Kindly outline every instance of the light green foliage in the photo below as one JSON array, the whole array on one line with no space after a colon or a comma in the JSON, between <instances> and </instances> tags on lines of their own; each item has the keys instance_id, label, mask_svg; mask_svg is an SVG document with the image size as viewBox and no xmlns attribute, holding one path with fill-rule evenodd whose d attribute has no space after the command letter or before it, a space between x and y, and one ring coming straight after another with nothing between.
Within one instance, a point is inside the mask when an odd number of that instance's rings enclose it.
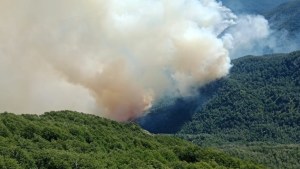
<instances>
[{"instance_id":1,"label":"light green foliage","mask_svg":"<svg viewBox=\"0 0 300 169\"><path fill-rule=\"evenodd\" d=\"M95 116L67 111L51 112L40 116L34 115L16 115L8 113L0 114L0 168L6 169L25 168L32 169L36 168L45 169L64 169L72 168L76 169L81 168L91 169L108 168L118 168L122 169L139 168L143 169L152 168L234 168L264 168L251 162L243 161L215 150L203 149L195 145L174 137L157 135L153 135L143 130L135 124L131 123L124 123L122 124Z\"/></svg>"}]
</instances>

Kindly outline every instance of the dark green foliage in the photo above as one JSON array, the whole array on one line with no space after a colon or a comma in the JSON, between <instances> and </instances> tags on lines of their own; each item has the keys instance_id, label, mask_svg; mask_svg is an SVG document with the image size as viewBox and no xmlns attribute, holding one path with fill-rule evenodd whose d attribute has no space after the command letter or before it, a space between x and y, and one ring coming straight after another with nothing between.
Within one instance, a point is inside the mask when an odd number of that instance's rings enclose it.
<instances>
[{"instance_id":1,"label":"dark green foliage","mask_svg":"<svg viewBox=\"0 0 300 169\"><path fill-rule=\"evenodd\" d=\"M242 142L265 141L283 143L300 143L300 52L295 52L287 55L282 55L258 57L249 56L233 61L234 67L232 68L230 76L218 82L221 84L216 95L205 105L203 109L198 112L194 115L193 120L185 125L180 133L183 134L192 134L185 137L189 139L197 138L201 139L200 141L213 139L215 143L219 142Z\"/></svg>"},{"instance_id":2,"label":"dark green foliage","mask_svg":"<svg viewBox=\"0 0 300 169\"><path fill-rule=\"evenodd\" d=\"M194 114L193 119L183 127L178 136L203 146L215 146L220 147L230 154L245 159L264 164L272 168L299 168L300 164L299 158L300 152L299 148L300 138L300 51L287 54L270 55L260 57L248 56L233 61L233 67L229 76L217 82L219 84L216 93L200 111ZM257 145L256 142L263 142ZM249 147L249 143L254 144Z\"/></svg>"},{"instance_id":3,"label":"dark green foliage","mask_svg":"<svg viewBox=\"0 0 300 169\"><path fill-rule=\"evenodd\" d=\"M251 143L253 144L241 145L227 145L223 147L221 147L225 152L233 156L234 156L263 164L273 169L280 169L284 168L295 169L299 169L300 167L300 161L299 163L300 155L300 146L299 144L285 145L277 144L255 143Z\"/></svg>"},{"instance_id":4,"label":"dark green foliage","mask_svg":"<svg viewBox=\"0 0 300 169\"><path fill-rule=\"evenodd\" d=\"M46 113L40 116L32 115L17 115L6 113L0 114L0 168L7 169L25 168L32 169L37 168L44 169L87 168L85 169L114 168L139 168L143 169L152 168L256 168L264 168L250 162L246 162L214 150L203 149L180 139L168 136L153 135L143 130L135 124L131 123L126 123L122 124L101 118L96 116L67 111L57 112Z\"/></svg>"}]
</instances>

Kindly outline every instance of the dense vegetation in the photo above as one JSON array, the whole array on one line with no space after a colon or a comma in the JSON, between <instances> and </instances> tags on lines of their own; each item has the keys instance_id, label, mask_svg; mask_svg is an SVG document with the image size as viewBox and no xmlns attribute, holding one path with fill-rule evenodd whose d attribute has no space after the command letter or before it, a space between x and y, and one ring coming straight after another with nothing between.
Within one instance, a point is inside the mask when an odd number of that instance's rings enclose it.
<instances>
[{"instance_id":1,"label":"dense vegetation","mask_svg":"<svg viewBox=\"0 0 300 169\"><path fill-rule=\"evenodd\" d=\"M196 135L202 135L201 137L207 137L208 139L215 136L223 142L244 141L250 142L257 141L266 141L282 143L299 143L300 141L300 56L300 52L294 52L289 54L258 57L250 56L238 59L233 61L234 66L229 77L219 81L220 86L216 95L198 112L193 116L193 120L184 126L180 133Z\"/></svg>"},{"instance_id":2,"label":"dense vegetation","mask_svg":"<svg viewBox=\"0 0 300 169\"><path fill-rule=\"evenodd\" d=\"M230 76L216 82L218 85L214 84L216 93L201 110L195 113L191 121L186 123L178 135L186 139L203 146L216 146L221 147L230 154L246 159L266 164L272 168L276 166L279 168L299 168L300 164L299 159L300 153L299 149L300 137L300 51L287 54L281 54L264 56L260 57L250 56L234 60ZM247 146L248 143L255 144L251 146ZM262 142L258 145L255 145L257 142ZM283 155L287 155L286 159Z\"/></svg>"},{"instance_id":3,"label":"dense vegetation","mask_svg":"<svg viewBox=\"0 0 300 169\"><path fill-rule=\"evenodd\" d=\"M222 149L227 153L233 156L259 163L268 166L273 169L284 169L282 168L291 169L299 169L300 167L300 161L299 163L300 155L300 145L298 144L278 144L256 143L249 143L251 144L241 145L226 145L222 147L219 147Z\"/></svg>"},{"instance_id":4,"label":"dense vegetation","mask_svg":"<svg viewBox=\"0 0 300 169\"><path fill-rule=\"evenodd\" d=\"M72 168L98 168L144 168L232 168L263 168L250 162L246 162L217 151L210 149L203 149L180 139L166 136L153 135L143 130L135 124L130 123L122 124L91 115L87 115L74 112L65 111L61 112L56 112L46 113L40 116L34 115L16 115L8 113L0 114L0 168L7 169L28 168L32 169L37 168L57 169Z\"/></svg>"}]
</instances>

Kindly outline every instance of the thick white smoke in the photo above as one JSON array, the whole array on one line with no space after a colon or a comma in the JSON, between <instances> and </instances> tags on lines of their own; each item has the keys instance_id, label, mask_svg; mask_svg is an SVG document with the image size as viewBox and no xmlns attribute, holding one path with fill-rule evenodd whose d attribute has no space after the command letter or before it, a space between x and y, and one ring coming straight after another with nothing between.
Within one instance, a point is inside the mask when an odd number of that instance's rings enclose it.
<instances>
[{"instance_id":1,"label":"thick white smoke","mask_svg":"<svg viewBox=\"0 0 300 169\"><path fill-rule=\"evenodd\" d=\"M45 111L63 109L69 109L96 114L120 121L124 121L141 116L156 100L167 94L176 96L180 95L184 96L192 93L193 89L228 74L231 65L228 51L221 35L227 29L235 23L236 17L230 10L213 0L86 0L53 0L49 1L33 0L0 0L0 107L1 111L10 111L18 113L41 113Z\"/></svg>"},{"instance_id":2,"label":"thick white smoke","mask_svg":"<svg viewBox=\"0 0 300 169\"><path fill-rule=\"evenodd\" d=\"M223 37L224 42L226 47L231 50L230 51L230 55L232 59L250 54L256 54L258 55L263 53L263 48L261 44L260 46L260 42L265 41L271 34L272 30L270 29L268 21L262 16L260 15L242 15L238 17L238 18L235 25L226 30L226 34Z\"/></svg>"},{"instance_id":3,"label":"thick white smoke","mask_svg":"<svg viewBox=\"0 0 300 169\"><path fill-rule=\"evenodd\" d=\"M299 33L295 32L290 32L287 30L282 29L280 30L276 30L276 26L272 28L272 25L280 23L286 21L278 21L271 18L269 21L261 15L253 14L254 13L266 13L275 7L284 2L289 0L282 0L277 2L269 1L261 1L260 7L249 4L248 5L248 1L234 1L220 0L226 4L231 9L237 13L238 18L235 25L231 27L224 32L223 39L225 45L229 50L231 59L233 59L247 55L260 55L276 53L288 53L299 49L300 43L300 37ZM288 18L283 18L284 20Z\"/></svg>"}]
</instances>

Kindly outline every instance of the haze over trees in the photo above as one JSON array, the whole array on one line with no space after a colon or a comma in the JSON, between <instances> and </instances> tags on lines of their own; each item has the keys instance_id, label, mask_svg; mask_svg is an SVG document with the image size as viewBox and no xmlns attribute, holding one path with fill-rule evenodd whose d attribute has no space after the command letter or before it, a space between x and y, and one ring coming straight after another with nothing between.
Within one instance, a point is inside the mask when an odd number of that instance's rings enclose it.
<instances>
[{"instance_id":1,"label":"haze over trees","mask_svg":"<svg viewBox=\"0 0 300 169\"><path fill-rule=\"evenodd\" d=\"M300 21L299 23L300 17L300 0L293 0L282 4L275 8L271 10L264 14L271 24L272 28L279 30L286 30L293 36L299 36L300 28Z\"/></svg>"}]
</instances>

